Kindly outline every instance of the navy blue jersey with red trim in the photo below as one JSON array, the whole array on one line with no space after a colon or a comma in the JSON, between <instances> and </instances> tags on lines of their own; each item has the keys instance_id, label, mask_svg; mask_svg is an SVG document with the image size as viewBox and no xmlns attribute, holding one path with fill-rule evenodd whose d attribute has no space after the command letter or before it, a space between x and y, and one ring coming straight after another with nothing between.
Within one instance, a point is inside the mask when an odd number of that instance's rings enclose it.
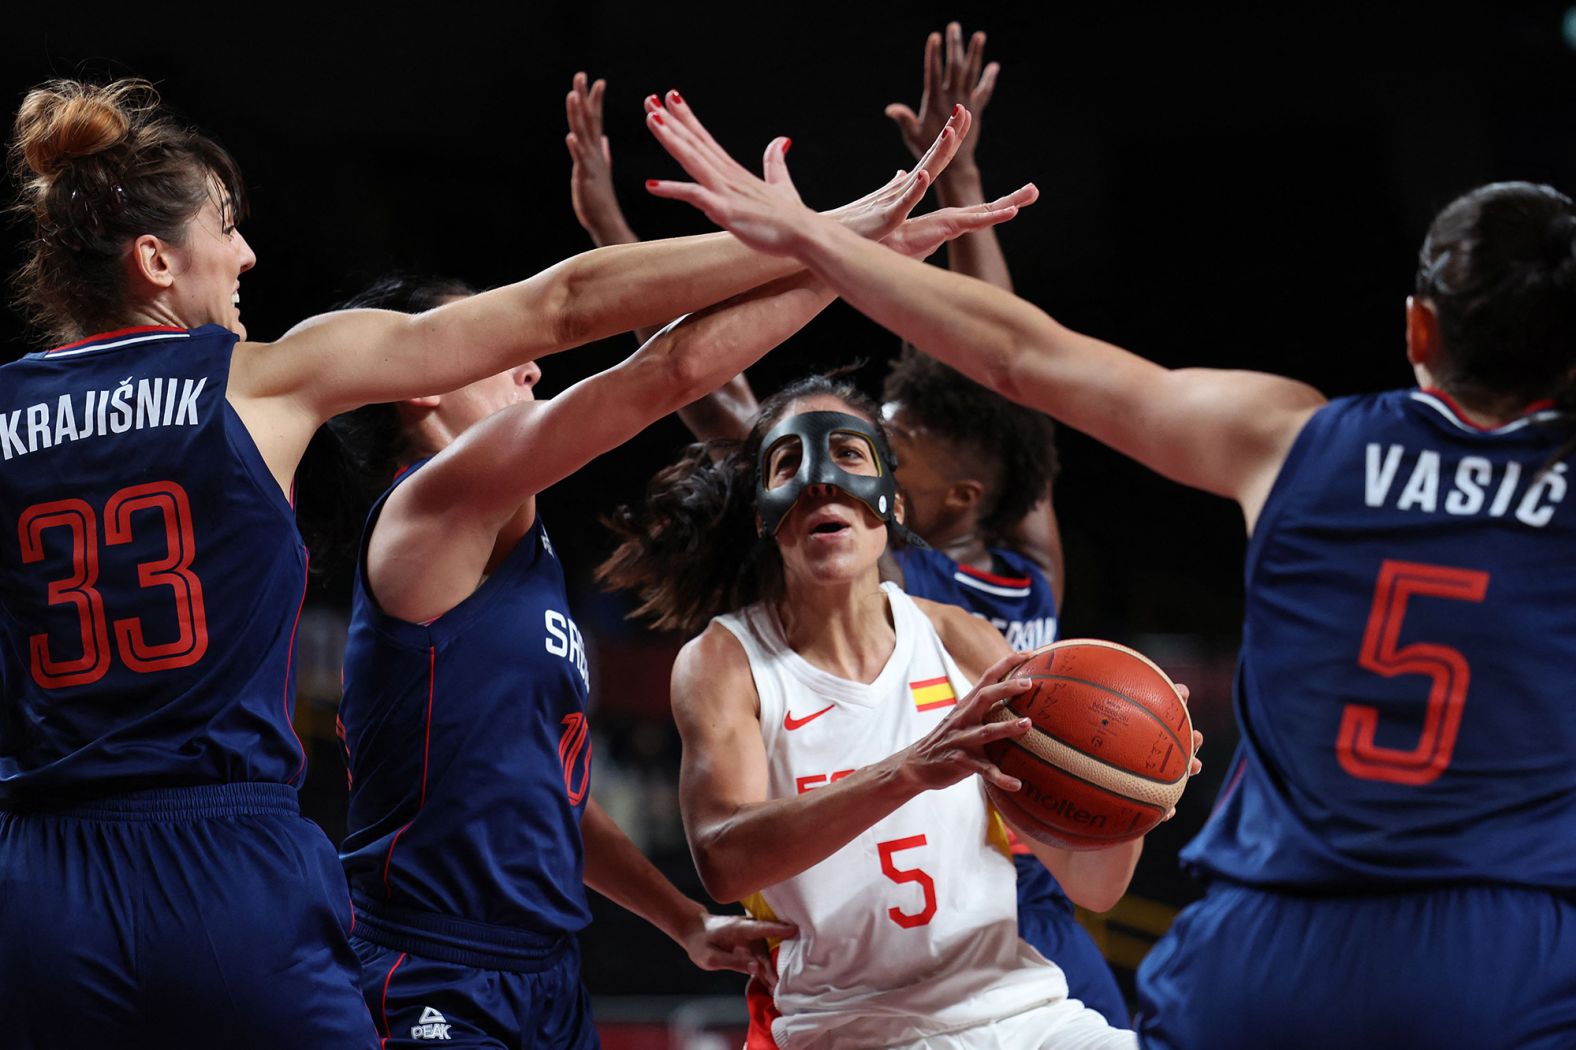
<instances>
[{"instance_id":1,"label":"navy blue jersey with red trim","mask_svg":"<svg viewBox=\"0 0 1576 1050\"><path fill-rule=\"evenodd\" d=\"M589 922L579 821L588 796L591 750L585 711L589 683L584 642L569 612L562 568L539 516L502 564L470 596L430 624L414 624L385 614L367 586L365 540L357 573L340 711L351 776L348 833L341 852L355 899L547 934L578 932ZM390 492L372 509L367 536ZM395 481L396 487L420 468L420 463Z\"/></svg>"},{"instance_id":2,"label":"navy blue jersey with red trim","mask_svg":"<svg viewBox=\"0 0 1576 1050\"><path fill-rule=\"evenodd\" d=\"M1338 400L1316 412L1292 446L1257 523L1247 556L1245 625L1234 700L1243 738L1216 812L1182 858L1201 873L1261 886L1343 888L1489 881L1571 893L1576 885L1576 710L1568 683L1576 658L1576 501L1567 497L1572 457L1539 472L1571 432L1570 419L1543 410L1491 431L1476 428L1437 392L1412 390Z\"/></svg>"},{"instance_id":3,"label":"navy blue jersey with red trim","mask_svg":"<svg viewBox=\"0 0 1576 1050\"><path fill-rule=\"evenodd\" d=\"M150 327L118 331L24 358L0 369L0 670L6 687L0 714L0 805L164 787L248 781L298 784L306 758L293 729L293 639L305 590L306 557L289 503L225 395L235 333L210 324L192 330Z\"/></svg>"},{"instance_id":4,"label":"navy blue jersey with red trim","mask_svg":"<svg viewBox=\"0 0 1576 1050\"><path fill-rule=\"evenodd\" d=\"M958 606L984 618L1001 631L1013 649L1024 652L1054 642L1057 631L1057 614L1052 586L1038 566L1023 553L991 547L992 572L985 572L958 563L935 549L907 547L893 553L904 575L904 590L911 595Z\"/></svg>"}]
</instances>

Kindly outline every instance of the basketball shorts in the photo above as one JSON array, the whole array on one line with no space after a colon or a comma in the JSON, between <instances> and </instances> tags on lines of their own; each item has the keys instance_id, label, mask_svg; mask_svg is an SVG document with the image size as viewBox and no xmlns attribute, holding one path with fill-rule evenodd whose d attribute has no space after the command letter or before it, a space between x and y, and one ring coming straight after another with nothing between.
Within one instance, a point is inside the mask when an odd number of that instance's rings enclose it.
<instances>
[{"instance_id":1,"label":"basketball shorts","mask_svg":"<svg viewBox=\"0 0 1576 1050\"><path fill-rule=\"evenodd\" d=\"M579 948L573 935L551 937L358 901L356 926L351 940L362 967L362 991L387 1050L429 1047L440 1041L444 1046L506 1050L599 1050L600 1042L593 1023L589 997L581 980Z\"/></svg>"},{"instance_id":2,"label":"basketball shorts","mask_svg":"<svg viewBox=\"0 0 1576 1050\"><path fill-rule=\"evenodd\" d=\"M296 790L285 784L235 784L138 792L66 807L0 812L0 1042L12 1050L55 1048L221 1047L225 1050L376 1047L373 1025L357 986L357 966L347 938L350 904L336 853L319 828L299 815Z\"/></svg>"},{"instance_id":3,"label":"basketball shorts","mask_svg":"<svg viewBox=\"0 0 1576 1050\"><path fill-rule=\"evenodd\" d=\"M1280 1050L1407 1047L1542 1050L1576 1046L1576 902L1543 892L1503 887L1471 886L1367 896L1293 895L1216 882L1202 900L1185 909L1139 970L1140 1036L1146 1050L1247 1048Z\"/></svg>"},{"instance_id":4,"label":"basketball shorts","mask_svg":"<svg viewBox=\"0 0 1576 1050\"><path fill-rule=\"evenodd\" d=\"M1018 873L1018 919L1020 936L1049 960L1057 964L1066 976L1070 996L1099 1012L1114 1026L1125 1026L1130 1022L1125 1000L1109 966L1088 932L1077 922L1075 908L1045 866L1033 855L1018 854L1013 857Z\"/></svg>"},{"instance_id":5,"label":"basketball shorts","mask_svg":"<svg viewBox=\"0 0 1576 1050\"><path fill-rule=\"evenodd\" d=\"M940 1035L932 1035L911 1043L894 1044L889 1050L1137 1050L1138 1044L1132 1031L1112 1028L1101 1015L1073 999L1063 999L994 1021Z\"/></svg>"}]
</instances>

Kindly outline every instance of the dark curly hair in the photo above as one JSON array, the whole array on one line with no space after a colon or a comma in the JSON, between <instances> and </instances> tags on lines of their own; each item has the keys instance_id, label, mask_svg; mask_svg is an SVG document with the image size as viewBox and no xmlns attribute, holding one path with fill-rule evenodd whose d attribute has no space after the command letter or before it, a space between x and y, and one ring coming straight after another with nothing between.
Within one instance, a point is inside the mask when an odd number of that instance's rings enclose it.
<instances>
[{"instance_id":1,"label":"dark curly hair","mask_svg":"<svg viewBox=\"0 0 1576 1050\"><path fill-rule=\"evenodd\" d=\"M758 538L755 524L756 464L762 440L797 400L816 395L834 396L874 424L880 438L878 454L894 462L877 405L850 383L827 375L813 375L790 384L764 401L745 440L721 439L689 445L679 460L653 476L641 507L622 506L602 520L620 539L616 550L596 569L596 578L607 590L631 590L642 602L631 616L649 618L658 629L697 633L715 616L782 595L782 563L777 543Z\"/></svg>"},{"instance_id":2,"label":"dark curly hair","mask_svg":"<svg viewBox=\"0 0 1576 1050\"><path fill-rule=\"evenodd\" d=\"M985 489L980 517L981 527L989 541L1000 541L1040 500L1058 471L1054 423L1046 415L1011 402L906 344L885 380L882 396L884 402L896 402L955 449Z\"/></svg>"},{"instance_id":3,"label":"dark curly hair","mask_svg":"<svg viewBox=\"0 0 1576 1050\"><path fill-rule=\"evenodd\" d=\"M311 555L314 573L329 574L354 560L365 521L372 504L390 484L400 463L407 457L406 439L394 403L372 403L334 417L315 433L297 470L297 519ZM452 299L473 296L478 290L457 279L396 273L383 277L339 305L338 309L382 309L419 314Z\"/></svg>"}]
</instances>

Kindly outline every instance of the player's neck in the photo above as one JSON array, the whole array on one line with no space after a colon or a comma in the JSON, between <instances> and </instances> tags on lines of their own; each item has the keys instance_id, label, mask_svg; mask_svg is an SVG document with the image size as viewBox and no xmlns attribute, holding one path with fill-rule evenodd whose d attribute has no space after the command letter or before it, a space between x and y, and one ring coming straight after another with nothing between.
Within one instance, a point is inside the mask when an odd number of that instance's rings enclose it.
<instances>
[{"instance_id":1,"label":"player's neck","mask_svg":"<svg viewBox=\"0 0 1576 1050\"><path fill-rule=\"evenodd\" d=\"M955 562L988 572L992 564L991 555L983 537L976 528L969 527L957 530L950 536L925 537L935 550L936 549Z\"/></svg>"},{"instance_id":2,"label":"player's neck","mask_svg":"<svg viewBox=\"0 0 1576 1050\"><path fill-rule=\"evenodd\" d=\"M890 609L876 573L857 581L794 585L777 609L789 647L815 667L847 680L869 683L881 674L897 642Z\"/></svg>"}]
</instances>

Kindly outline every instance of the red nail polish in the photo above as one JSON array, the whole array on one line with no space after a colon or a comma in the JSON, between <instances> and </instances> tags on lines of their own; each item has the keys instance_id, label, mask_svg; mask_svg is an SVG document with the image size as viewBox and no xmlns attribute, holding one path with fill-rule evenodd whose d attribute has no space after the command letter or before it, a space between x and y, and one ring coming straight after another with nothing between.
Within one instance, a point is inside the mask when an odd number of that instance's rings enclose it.
<instances>
[{"instance_id":1,"label":"red nail polish","mask_svg":"<svg viewBox=\"0 0 1576 1050\"><path fill-rule=\"evenodd\" d=\"M676 105L683 104L683 100L679 92L675 89L669 91L670 103Z\"/></svg>"},{"instance_id":2,"label":"red nail polish","mask_svg":"<svg viewBox=\"0 0 1576 1050\"><path fill-rule=\"evenodd\" d=\"M648 107L653 106L659 108L661 107L661 99L655 94L650 94L644 101Z\"/></svg>"},{"instance_id":3,"label":"red nail polish","mask_svg":"<svg viewBox=\"0 0 1576 1050\"><path fill-rule=\"evenodd\" d=\"M961 103L955 105L952 111L952 117L956 118L956 117L960 116L963 110Z\"/></svg>"},{"instance_id":4,"label":"red nail polish","mask_svg":"<svg viewBox=\"0 0 1576 1050\"><path fill-rule=\"evenodd\" d=\"M658 126L662 126L664 122L663 113L659 110L651 112L650 117L651 121Z\"/></svg>"},{"instance_id":5,"label":"red nail polish","mask_svg":"<svg viewBox=\"0 0 1576 1050\"><path fill-rule=\"evenodd\" d=\"M785 138L782 148L782 153L786 155L792 143L791 138Z\"/></svg>"},{"instance_id":6,"label":"red nail polish","mask_svg":"<svg viewBox=\"0 0 1576 1050\"><path fill-rule=\"evenodd\" d=\"M658 180L654 179L646 179L646 187L649 189L647 190L656 188L658 184Z\"/></svg>"}]
</instances>

